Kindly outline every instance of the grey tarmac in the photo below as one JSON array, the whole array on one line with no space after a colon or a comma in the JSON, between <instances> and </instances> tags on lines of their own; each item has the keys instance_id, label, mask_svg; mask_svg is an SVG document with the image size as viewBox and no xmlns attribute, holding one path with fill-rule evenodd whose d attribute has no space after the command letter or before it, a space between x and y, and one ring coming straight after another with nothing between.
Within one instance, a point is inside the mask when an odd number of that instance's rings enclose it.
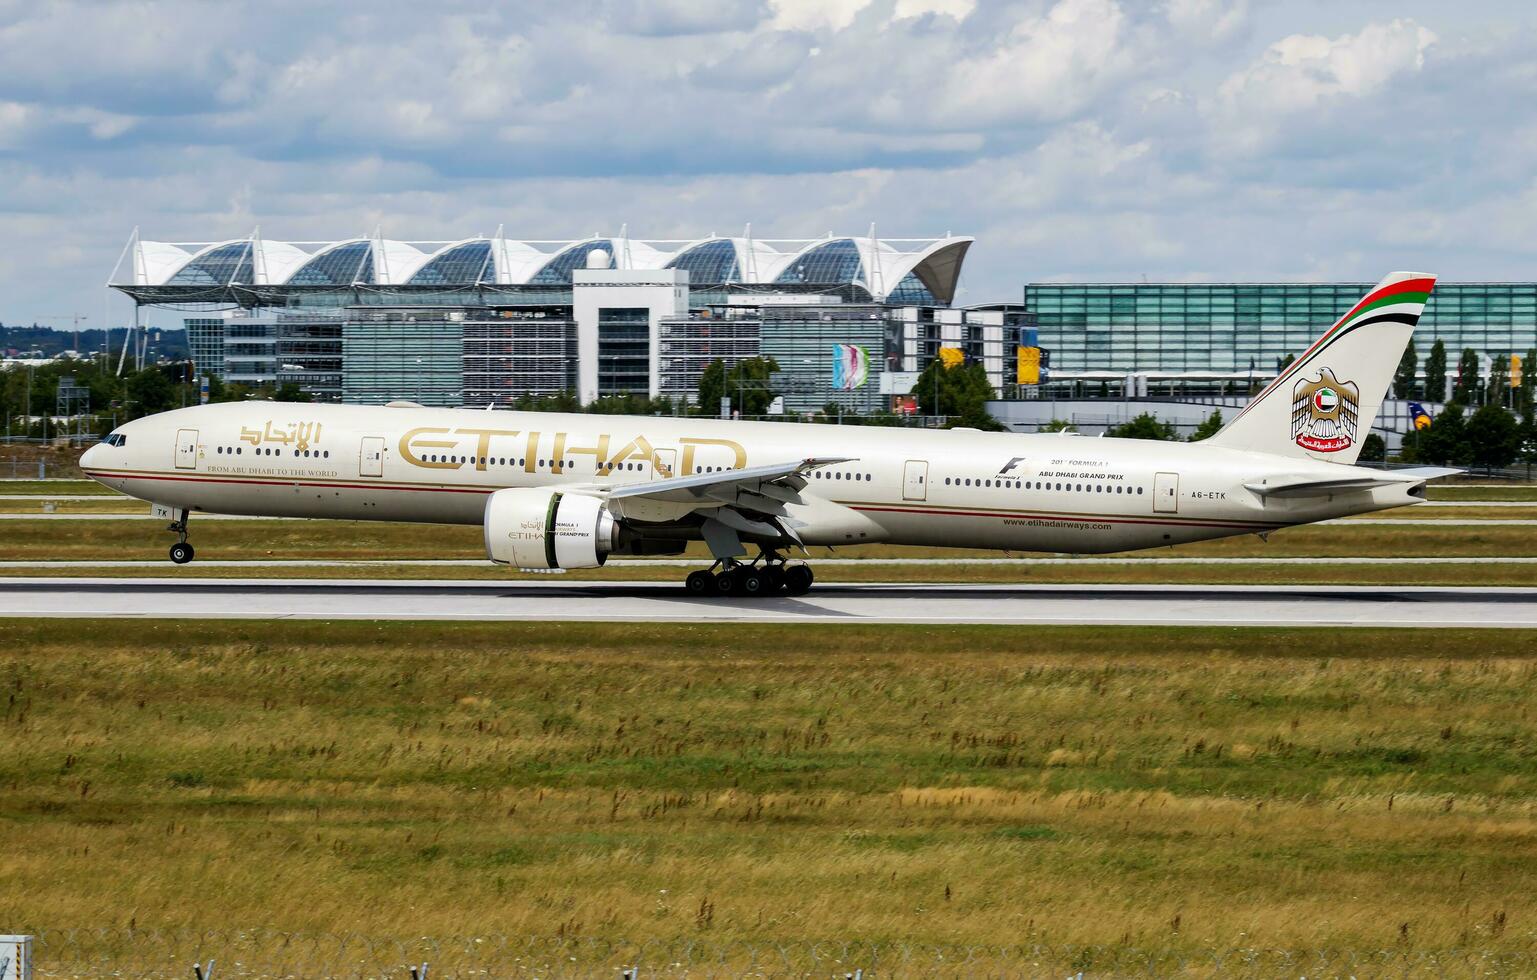
<instances>
[{"instance_id":1,"label":"grey tarmac","mask_svg":"<svg viewBox=\"0 0 1537 980\"><path fill-rule=\"evenodd\" d=\"M1382 557L1348 556L1239 557L1033 556L1029 557L930 557L920 558L878 557L856 558L816 557L813 566L1012 566L1017 567L1090 565L1113 566L1180 566L1203 565L1254 566L1333 565L1337 566L1460 565L1537 565L1537 556L1402 556ZM505 568L485 559L198 559L194 567L266 569L301 568L423 568L444 567ZM31 570L43 572L78 573L101 569L169 570L175 568L167 559L62 559L54 560L0 560L0 570ZM607 570L631 568L709 568L713 563L707 558L620 558L607 562ZM539 572L546 575L558 575L562 572Z\"/></svg>"},{"instance_id":2,"label":"grey tarmac","mask_svg":"<svg viewBox=\"0 0 1537 980\"><path fill-rule=\"evenodd\" d=\"M25 578L0 581L0 617L55 618L169 618L271 620L420 620L574 622L578 621L923 624L1406 627L1429 628L1537 628L1537 588L1089 585L823 584L799 598L694 598L672 583L565 583L558 581L475 582L350 580L89 579Z\"/></svg>"}]
</instances>

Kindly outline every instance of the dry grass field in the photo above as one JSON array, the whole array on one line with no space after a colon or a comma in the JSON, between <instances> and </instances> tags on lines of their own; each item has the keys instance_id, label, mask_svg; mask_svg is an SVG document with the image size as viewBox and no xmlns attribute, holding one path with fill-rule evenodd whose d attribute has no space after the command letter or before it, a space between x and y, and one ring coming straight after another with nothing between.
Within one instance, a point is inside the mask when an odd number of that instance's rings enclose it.
<instances>
[{"instance_id":1,"label":"dry grass field","mask_svg":"<svg viewBox=\"0 0 1537 980\"><path fill-rule=\"evenodd\" d=\"M1537 749L1531 692L1537 679L1537 635L1509 632L675 626L82 622L0 623L0 921L14 927L271 928L378 935L498 934L646 939L1096 943L1153 948L1245 944L1292 948L1531 950L1537 928Z\"/></svg>"},{"instance_id":2,"label":"dry grass field","mask_svg":"<svg viewBox=\"0 0 1537 980\"><path fill-rule=\"evenodd\" d=\"M206 559L414 559L485 558L483 531L477 526L310 520L227 520L199 522L195 516L190 524L199 557ZM1162 557L1395 557L1412 556L1491 557L1537 555L1537 526L1441 526L1428 520L1422 525L1314 525L1276 530L1267 541L1250 534L1134 553ZM153 560L162 558L173 537L152 521L6 519L0 542L0 560L113 558ZM870 545L835 549L814 548L812 553L848 557L971 557L1002 554L975 550ZM695 544L689 553L703 557L703 546Z\"/></svg>"}]
</instances>

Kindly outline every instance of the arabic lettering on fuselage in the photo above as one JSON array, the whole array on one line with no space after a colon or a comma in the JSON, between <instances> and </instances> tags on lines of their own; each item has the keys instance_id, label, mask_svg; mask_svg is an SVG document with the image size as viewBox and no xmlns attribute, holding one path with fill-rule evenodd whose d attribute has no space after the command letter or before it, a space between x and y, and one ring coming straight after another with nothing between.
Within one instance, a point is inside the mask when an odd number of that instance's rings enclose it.
<instances>
[{"instance_id":1,"label":"arabic lettering on fuselage","mask_svg":"<svg viewBox=\"0 0 1537 980\"><path fill-rule=\"evenodd\" d=\"M407 463L421 468L454 470L471 464L476 470L486 470L489 459L502 454L518 456L525 471L533 474L545 460L551 473L561 474L574 457L591 456L596 473L605 474L632 460L652 466L658 476L688 475L697 471L701 452L713 450L722 456L721 463L737 470L746 466L747 452L741 444L732 440L708 438L678 438L676 447L657 448L643 433L627 439L602 432L588 445L581 443L586 437L569 433L462 427L456 428L428 426L412 428L402 435L397 446L402 457Z\"/></svg>"},{"instance_id":2,"label":"arabic lettering on fuselage","mask_svg":"<svg viewBox=\"0 0 1537 980\"><path fill-rule=\"evenodd\" d=\"M319 422L291 422L275 426L273 421L268 420L262 428L255 429L242 426L240 432L240 440L254 446L275 443L292 446L302 451L319 444L322 426Z\"/></svg>"}]
</instances>

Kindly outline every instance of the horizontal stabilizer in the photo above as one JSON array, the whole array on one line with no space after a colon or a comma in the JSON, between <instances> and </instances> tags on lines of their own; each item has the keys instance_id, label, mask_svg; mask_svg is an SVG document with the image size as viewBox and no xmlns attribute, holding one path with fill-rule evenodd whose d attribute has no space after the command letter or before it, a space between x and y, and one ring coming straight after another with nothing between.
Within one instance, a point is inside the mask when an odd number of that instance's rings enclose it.
<instances>
[{"instance_id":1,"label":"horizontal stabilizer","mask_svg":"<svg viewBox=\"0 0 1537 980\"><path fill-rule=\"evenodd\" d=\"M1440 477L1455 475L1463 471L1454 468L1423 467L1383 472L1379 474L1321 478L1315 475L1283 476L1245 483L1245 488L1263 497L1288 498L1323 496L1368 490L1380 487L1421 483Z\"/></svg>"},{"instance_id":2,"label":"horizontal stabilizer","mask_svg":"<svg viewBox=\"0 0 1537 980\"><path fill-rule=\"evenodd\" d=\"M1401 482L1396 480L1365 477L1319 479L1310 477L1300 478L1282 478L1264 481L1245 483L1245 488L1264 497L1287 498L1322 496L1368 490Z\"/></svg>"}]
</instances>

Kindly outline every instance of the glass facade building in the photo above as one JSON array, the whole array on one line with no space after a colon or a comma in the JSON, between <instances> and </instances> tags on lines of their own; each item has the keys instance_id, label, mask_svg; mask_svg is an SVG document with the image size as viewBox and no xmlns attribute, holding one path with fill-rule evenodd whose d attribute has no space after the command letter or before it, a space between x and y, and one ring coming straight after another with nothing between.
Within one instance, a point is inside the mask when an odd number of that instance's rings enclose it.
<instances>
[{"instance_id":1,"label":"glass facade building","mask_svg":"<svg viewBox=\"0 0 1537 980\"><path fill-rule=\"evenodd\" d=\"M521 394L550 395L577 389L577 326L568 307L468 310L463 325L463 404L476 407L506 403Z\"/></svg>"},{"instance_id":2,"label":"glass facade building","mask_svg":"<svg viewBox=\"0 0 1537 980\"><path fill-rule=\"evenodd\" d=\"M463 404L464 312L460 310L430 310L414 309L406 311L370 310L345 320L342 331L342 401L357 404L380 404L395 400L408 400L435 407L453 407Z\"/></svg>"},{"instance_id":3,"label":"glass facade building","mask_svg":"<svg viewBox=\"0 0 1537 980\"><path fill-rule=\"evenodd\" d=\"M1004 376L1006 334L1018 326L1018 308L942 309L863 304L765 304L758 306L731 304L690 311L689 316L663 319L660 334L660 393L687 403L695 400L700 376L712 361L720 358L728 367L740 360L760 356L773 358L779 368L772 387L784 395L788 412L814 412L833 402L846 409L866 413L888 408L891 395L909 394L919 372L944 346L961 350L969 363L981 363L995 389L1002 390L1010 379ZM834 364L839 344L863 347L869 358L869 380L859 388L844 391L834 387Z\"/></svg>"},{"instance_id":4,"label":"glass facade building","mask_svg":"<svg viewBox=\"0 0 1537 980\"><path fill-rule=\"evenodd\" d=\"M225 320L220 317L194 317L184 319L184 326L187 331L190 356L197 374L223 378L225 369L224 360L224 332Z\"/></svg>"},{"instance_id":5,"label":"glass facade building","mask_svg":"<svg viewBox=\"0 0 1537 980\"><path fill-rule=\"evenodd\" d=\"M1078 284L1030 283L1025 288L1025 305L1038 325L1040 346L1050 351L1052 372L1148 372L1166 375L1213 373L1239 375L1251 370L1268 377L1287 355L1299 354L1375 285L1371 283L1145 284ZM1470 347L1488 358L1537 348L1537 283L1437 283L1414 336L1421 360L1437 338L1444 342L1453 365L1459 352Z\"/></svg>"},{"instance_id":6,"label":"glass facade building","mask_svg":"<svg viewBox=\"0 0 1537 980\"><path fill-rule=\"evenodd\" d=\"M599 307L597 320L598 382L598 396L638 394L643 396L649 394L651 378L650 361L650 310L646 308L621 308Z\"/></svg>"}]
</instances>

